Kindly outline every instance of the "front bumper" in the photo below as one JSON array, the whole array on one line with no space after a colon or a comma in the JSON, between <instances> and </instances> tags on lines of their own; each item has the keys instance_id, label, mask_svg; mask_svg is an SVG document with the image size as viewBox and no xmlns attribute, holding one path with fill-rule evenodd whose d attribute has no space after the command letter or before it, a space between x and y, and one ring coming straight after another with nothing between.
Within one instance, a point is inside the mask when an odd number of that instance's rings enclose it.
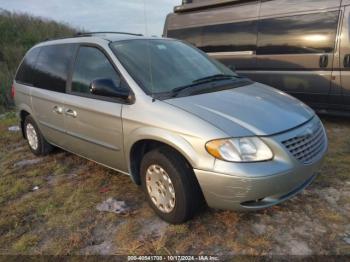
<instances>
[{"instance_id":1,"label":"front bumper","mask_svg":"<svg viewBox=\"0 0 350 262\"><path fill-rule=\"evenodd\" d=\"M304 164L297 159L287 150L283 146L282 142L291 137L297 136L305 129L305 125L286 133L263 139L274 150L275 156L273 161L257 163L230 163L217 160L213 171L194 170L196 176L208 205L213 208L229 210L257 210L278 204L292 197L301 191L313 182L327 150L328 146L327 139L323 126L321 126L324 133L325 145L323 150L314 158L312 163ZM316 117L306 125L319 122L319 119Z\"/></svg>"}]
</instances>

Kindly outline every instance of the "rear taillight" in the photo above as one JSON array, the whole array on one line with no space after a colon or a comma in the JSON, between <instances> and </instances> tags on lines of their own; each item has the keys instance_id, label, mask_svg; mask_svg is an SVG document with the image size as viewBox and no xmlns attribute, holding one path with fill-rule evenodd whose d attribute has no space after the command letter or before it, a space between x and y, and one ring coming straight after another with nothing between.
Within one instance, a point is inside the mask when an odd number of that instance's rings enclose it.
<instances>
[{"instance_id":1,"label":"rear taillight","mask_svg":"<svg viewBox=\"0 0 350 262\"><path fill-rule=\"evenodd\" d=\"M15 86L13 85L12 84L11 93L12 98L15 98Z\"/></svg>"}]
</instances>

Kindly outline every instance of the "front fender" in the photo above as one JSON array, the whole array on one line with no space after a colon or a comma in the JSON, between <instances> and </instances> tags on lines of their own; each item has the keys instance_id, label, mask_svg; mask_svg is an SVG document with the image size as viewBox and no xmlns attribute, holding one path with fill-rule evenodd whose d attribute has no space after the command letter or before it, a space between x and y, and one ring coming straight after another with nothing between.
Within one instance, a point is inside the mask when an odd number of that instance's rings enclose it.
<instances>
[{"instance_id":1,"label":"front fender","mask_svg":"<svg viewBox=\"0 0 350 262\"><path fill-rule=\"evenodd\" d=\"M125 143L125 150L126 158L130 172L131 170L130 155L133 145L138 142L144 140L152 140L164 143L180 152L191 165L194 168L200 168L201 159L200 155L197 150L195 150L191 143L188 141L189 139L198 140L198 138L179 134L175 134L166 130L158 128L152 127L145 127L143 128L139 128L133 131L127 136L128 138ZM215 164L213 159L211 164L209 164L211 167Z\"/></svg>"}]
</instances>

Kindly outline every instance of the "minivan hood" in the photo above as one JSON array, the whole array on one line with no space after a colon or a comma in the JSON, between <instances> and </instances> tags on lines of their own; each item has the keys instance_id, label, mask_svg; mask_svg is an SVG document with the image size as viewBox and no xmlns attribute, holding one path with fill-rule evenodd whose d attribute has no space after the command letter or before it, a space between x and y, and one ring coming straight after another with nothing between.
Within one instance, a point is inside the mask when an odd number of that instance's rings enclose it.
<instances>
[{"instance_id":1,"label":"minivan hood","mask_svg":"<svg viewBox=\"0 0 350 262\"><path fill-rule=\"evenodd\" d=\"M255 83L251 85L228 90L186 97L170 99L165 101L170 104L193 114L203 119L217 127L232 137L253 135L262 136L267 136L279 133L301 125L309 120L314 116L314 112L307 106L298 100L290 96L283 92L259 83Z\"/></svg>"}]
</instances>

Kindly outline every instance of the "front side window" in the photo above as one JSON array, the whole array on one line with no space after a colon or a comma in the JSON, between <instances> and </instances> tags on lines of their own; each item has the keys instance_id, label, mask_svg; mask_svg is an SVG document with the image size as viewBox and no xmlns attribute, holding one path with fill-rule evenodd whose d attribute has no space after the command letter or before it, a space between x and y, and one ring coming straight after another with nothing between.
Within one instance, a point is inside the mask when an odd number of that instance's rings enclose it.
<instances>
[{"instance_id":1,"label":"front side window","mask_svg":"<svg viewBox=\"0 0 350 262\"><path fill-rule=\"evenodd\" d=\"M66 83L71 62L73 58L75 50L75 45L69 44L63 44L61 45L51 45L42 47L36 63L35 84L36 87L52 91L64 93L66 88Z\"/></svg>"},{"instance_id":2,"label":"front side window","mask_svg":"<svg viewBox=\"0 0 350 262\"><path fill-rule=\"evenodd\" d=\"M136 82L143 88L146 93L151 94L158 94L171 92L182 87L195 85L202 82L201 80L217 80L216 76L226 77L230 79L231 83L239 81L237 75L220 63L211 59L203 52L195 48L180 41L159 39L135 39L115 42L110 45L117 57Z\"/></svg>"},{"instance_id":3,"label":"front side window","mask_svg":"<svg viewBox=\"0 0 350 262\"><path fill-rule=\"evenodd\" d=\"M269 19L264 19L259 22L259 26L258 47L257 54L265 55L266 54L296 54L319 53L328 53L333 52L334 48L338 22L339 12L335 11L336 12L321 13Z\"/></svg>"},{"instance_id":4,"label":"front side window","mask_svg":"<svg viewBox=\"0 0 350 262\"><path fill-rule=\"evenodd\" d=\"M85 46L79 48L79 50L73 74L72 83L72 92L75 92L83 94L90 94L90 85L94 80L101 79L109 79L113 81L116 87L120 85L120 78L116 71L107 58L99 49L92 47L83 47Z\"/></svg>"}]
</instances>

